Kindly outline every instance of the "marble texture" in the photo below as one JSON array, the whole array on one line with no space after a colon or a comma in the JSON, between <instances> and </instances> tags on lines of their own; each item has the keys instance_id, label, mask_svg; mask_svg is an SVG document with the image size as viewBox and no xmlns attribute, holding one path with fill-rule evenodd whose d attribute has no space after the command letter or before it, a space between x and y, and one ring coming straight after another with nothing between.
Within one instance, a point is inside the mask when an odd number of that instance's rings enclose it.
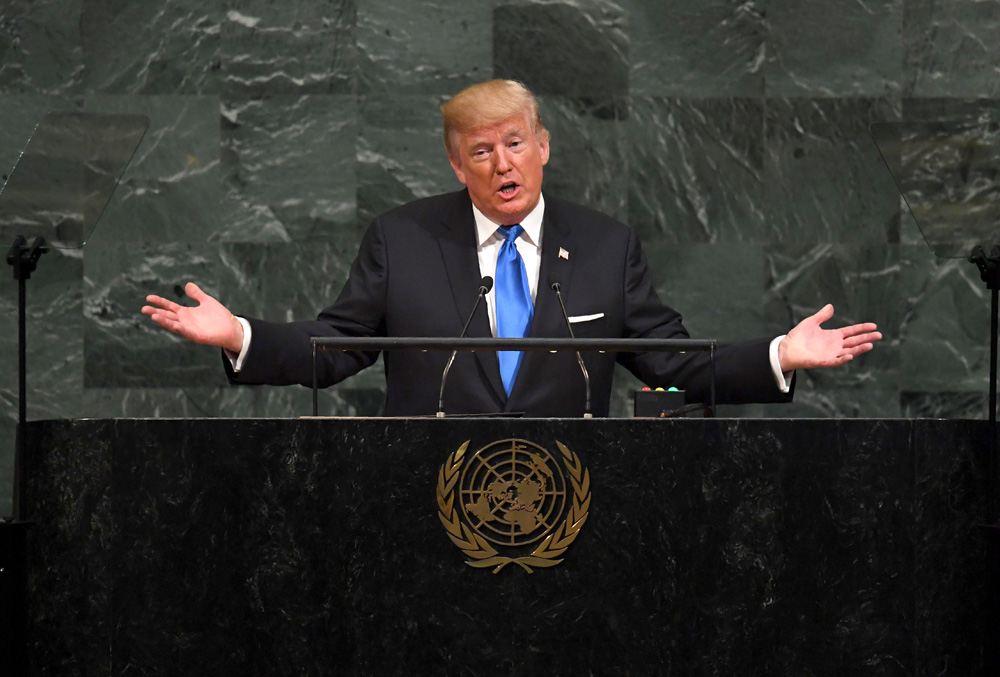
<instances>
[{"instance_id":1,"label":"marble texture","mask_svg":"<svg viewBox=\"0 0 1000 677\"><path fill-rule=\"evenodd\" d=\"M141 114L150 117L150 126L110 200L88 244L88 251L101 250L116 243L146 241L167 243L178 242L204 242L218 227L220 212L219 205L222 193L219 180L220 140L217 98L207 96L184 96L176 95L136 97L96 95L85 99L84 112Z\"/></svg>"},{"instance_id":2,"label":"marble texture","mask_svg":"<svg viewBox=\"0 0 1000 677\"><path fill-rule=\"evenodd\" d=\"M372 95L364 100L359 111L360 125L356 146L358 172L357 223L359 232L366 228L376 216L394 207L419 198L457 190L462 187L447 161L442 134L439 108L444 99L439 96L404 96Z\"/></svg>"},{"instance_id":3,"label":"marble texture","mask_svg":"<svg viewBox=\"0 0 1000 677\"><path fill-rule=\"evenodd\" d=\"M628 42L624 29L625 16L620 5L606 0L581 0L576 2L556 3L501 3L493 12L493 56L495 77L519 79L538 95L556 94L589 100L602 100L628 94Z\"/></svg>"},{"instance_id":4,"label":"marble texture","mask_svg":"<svg viewBox=\"0 0 1000 677\"><path fill-rule=\"evenodd\" d=\"M974 266L961 259L953 259L928 261L925 253L919 250L913 253L915 260L905 268L905 287L910 295L907 299L907 313L900 329L900 371L899 384L904 391L987 391L989 370L989 293Z\"/></svg>"},{"instance_id":5,"label":"marble texture","mask_svg":"<svg viewBox=\"0 0 1000 677\"><path fill-rule=\"evenodd\" d=\"M868 131L868 126L874 122L895 119L898 115L888 101L861 99L768 99L766 154L763 173L764 194L768 206L766 239L776 242L897 242L899 199L890 175L882 161Z\"/></svg>"},{"instance_id":6,"label":"marble texture","mask_svg":"<svg viewBox=\"0 0 1000 677\"><path fill-rule=\"evenodd\" d=\"M279 94L351 94L356 88L357 45L356 40L357 7L354 0L328 0L321 2L306 0L287 0L278 4L268 0L227 0L222 3L212 3L225 9L225 15L215 27L220 37L222 88L227 94L243 97L256 97Z\"/></svg>"},{"instance_id":7,"label":"marble texture","mask_svg":"<svg viewBox=\"0 0 1000 677\"><path fill-rule=\"evenodd\" d=\"M221 166L226 196L224 216L215 225L209 240L227 242L295 242L338 238L350 232L356 209L357 175L355 156L357 132L356 99L345 95L280 96L246 99L227 98L221 106Z\"/></svg>"},{"instance_id":8,"label":"marble texture","mask_svg":"<svg viewBox=\"0 0 1000 677\"><path fill-rule=\"evenodd\" d=\"M764 186L762 182L764 155L764 111L760 101L749 99L667 99L659 97L635 97L629 124L629 222L645 240L676 242L760 241L765 231Z\"/></svg>"},{"instance_id":9,"label":"marble texture","mask_svg":"<svg viewBox=\"0 0 1000 677\"><path fill-rule=\"evenodd\" d=\"M765 0L768 26L767 40L768 54L764 69L767 96L788 96L822 98L853 97L879 97L897 94L900 87L903 47L900 36L906 0L870 0L863 2L769 2Z\"/></svg>"},{"instance_id":10,"label":"marble texture","mask_svg":"<svg viewBox=\"0 0 1000 677\"><path fill-rule=\"evenodd\" d=\"M115 674L150 671L261 674L523 674L527 673L764 675L769 674L977 674L975 655L981 636L982 542L974 530L983 505L976 499L985 423L965 421L848 420L840 421L656 421L367 419L219 421L188 419L63 421L30 424L32 460L27 469L30 514L39 524L29 533L30 645L37 673L84 671L97 664ZM560 565L530 574L511 566L495 575L468 567L439 522L433 492L440 463L466 439L472 451L493 440L514 436L553 448L559 439L577 454L590 473L592 496L586 523Z\"/></svg>"},{"instance_id":11,"label":"marble texture","mask_svg":"<svg viewBox=\"0 0 1000 677\"><path fill-rule=\"evenodd\" d=\"M367 96L392 99L402 95L451 94L476 82L490 78L493 71L493 28L492 13L495 0L442 0L401 3L394 0L357 0L358 91Z\"/></svg>"},{"instance_id":12,"label":"marble texture","mask_svg":"<svg viewBox=\"0 0 1000 677\"><path fill-rule=\"evenodd\" d=\"M903 92L908 97L939 97L996 98L1000 92L997 67L1000 55L1000 4L996 0L905 0L902 26L903 62Z\"/></svg>"},{"instance_id":13,"label":"marble texture","mask_svg":"<svg viewBox=\"0 0 1000 677\"><path fill-rule=\"evenodd\" d=\"M940 418L944 419L963 418L971 419L988 417L988 393L980 392L908 392L904 391L899 395L903 415L912 418Z\"/></svg>"},{"instance_id":14,"label":"marble texture","mask_svg":"<svg viewBox=\"0 0 1000 677\"><path fill-rule=\"evenodd\" d=\"M54 595L34 597L29 604L38 618L35 639L52 647L46 672L52 674L77 671L81 660L104 666L106 662L107 648L114 632L108 611L115 602L109 575L114 570L110 548L118 536L118 529L111 520L113 512L111 438L89 439L70 454L54 456L39 453L31 430L26 430L26 449L24 468L36 469L49 478L59 477L62 489L33 508L39 516L45 513L42 503L57 510L50 514L55 518L33 525L29 530L29 538L55 539L63 542L64 556L56 556L42 569L28 570L28 590L46 580L63 580L72 588L89 591L87 603L78 603L68 589ZM40 667L28 660L34 671Z\"/></svg>"},{"instance_id":15,"label":"marble texture","mask_svg":"<svg viewBox=\"0 0 1000 677\"><path fill-rule=\"evenodd\" d=\"M5 95L24 93L62 95L80 92L84 70L82 62L81 8L85 0L6 0L0 10L0 91Z\"/></svg>"},{"instance_id":16,"label":"marble texture","mask_svg":"<svg viewBox=\"0 0 1000 677\"><path fill-rule=\"evenodd\" d=\"M986 515L983 480L987 475L985 443L989 433L986 429L979 433L983 445L967 453L950 453L960 445L952 430L937 426L935 421L918 421L914 428L914 438L917 442L914 455L915 523L915 599L913 620L916 638L915 658L923 674L986 674L977 645L981 645L988 651L991 644L989 625L985 622L989 608L996 606L995 587L992 602L982 589L969 583L990 577L997 566L996 538L994 534L991 552L979 519L971 523L962 517L968 514ZM936 627L937 620L947 615L956 622L949 628ZM952 600L976 601L958 608L952 607Z\"/></svg>"},{"instance_id":17,"label":"marble texture","mask_svg":"<svg viewBox=\"0 0 1000 677\"><path fill-rule=\"evenodd\" d=\"M545 169L545 190L559 196L573 195L574 201L612 216L625 223L629 223L629 101L621 98L597 101L583 101L571 97L547 95L540 97L540 113L543 123L550 134L550 160Z\"/></svg>"},{"instance_id":18,"label":"marble texture","mask_svg":"<svg viewBox=\"0 0 1000 677\"><path fill-rule=\"evenodd\" d=\"M220 92L220 23L223 18L223 2L194 3L174 0L152 3L137 3L124 0L80 0L79 34L82 45L82 83L85 91L121 95L208 94Z\"/></svg>"},{"instance_id":19,"label":"marble texture","mask_svg":"<svg viewBox=\"0 0 1000 677\"><path fill-rule=\"evenodd\" d=\"M276 320L315 317L321 308L335 298L346 277L351 255L333 241L320 244L271 244L265 249L250 243L231 243L220 249L186 245L124 244L102 250L100 255L87 258L87 284L90 292L85 306L86 376L88 387L188 387L221 386L226 384L218 350L204 347L192 349L177 336L163 331L136 312L151 288L181 303L190 303L182 289L188 280L197 280L205 292L222 299L238 314ZM157 364L155 371L143 365Z\"/></svg>"},{"instance_id":20,"label":"marble texture","mask_svg":"<svg viewBox=\"0 0 1000 677\"><path fill-rule=\"evenodd\" d=\"M768 41L767 0L711 0L694 3L684 0L623 0L619 4L627 10L630 66L629 78L630 92L635 95L693 97L760 97L765 91L764 67L767 57Z\"/></svg>"}]
</instances>

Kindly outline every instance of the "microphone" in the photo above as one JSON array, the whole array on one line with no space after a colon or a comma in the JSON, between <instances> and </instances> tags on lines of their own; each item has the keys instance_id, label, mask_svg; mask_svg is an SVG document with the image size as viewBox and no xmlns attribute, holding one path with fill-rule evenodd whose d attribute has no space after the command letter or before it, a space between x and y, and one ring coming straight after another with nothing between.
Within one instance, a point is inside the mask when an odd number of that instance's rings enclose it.
<instances>
[{"instance_id":1,"label":"microphone","mask_svg":"<svg viewBox=\"0 0 1000 677\"><path fill-rule=\"evenodd\" d=\"M561 285L556 278L555 272L548 275L548 284L557 296L565 323L571 338L576 339L561 295ZM579 351L576 351L576 357L584 378L586 397L584 418L592 418L591 409L591 395L589 375L586 368Z\"/></svg>"},{"instance_id":2,"label":"microphone","mask_svg":"<svg viewBox=\"0 0 1000 677\"><path fill-rule=\"evenodd\" d=\"M481 280L479 285L477 298L473 308L466 321L458 338L465 337L468 327L479 305L486 294L488 294L493 287L494 281L492 277L488 276L484 276ZM443 371L441 381L439 395L439 405L436 417L441 418L445 416L443 405L443 398L447 376L454 360L457 354L457 347L452 353Z\"/></svg>"}]
</instances>

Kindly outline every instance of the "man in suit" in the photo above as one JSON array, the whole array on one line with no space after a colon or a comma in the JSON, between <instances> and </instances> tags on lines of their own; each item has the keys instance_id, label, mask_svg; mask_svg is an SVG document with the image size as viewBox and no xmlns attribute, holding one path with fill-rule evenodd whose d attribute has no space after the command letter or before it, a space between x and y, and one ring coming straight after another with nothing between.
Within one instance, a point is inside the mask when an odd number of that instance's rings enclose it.
<instances>
[{"instance_id":1,"label":"man in suit","mask_svg":"<svg viewBox=\"0 0 1000 677\"><path fill-rule=\"evenodd\" d=\"M543 169L549 158L549 134L540 121L536 98L518 82L495 80L465 89L442 106L445 144L451 166L465 190L415 201L378 216L368 229L341 296L313 321L274 323L236 316L190 282L185 292L199 304L189 308L152 294L142 311L164 327L194 341L224 348L224 365L234 384L312 384L311 336L457 336L474 305L481 277L494 277L497 283L471 320L468 336L568 337L568 333L550 282L559 281L576 337L635 338L688 338L679 314L659 302L635 232L607 216L542 193ZM584 407L584 381L573 353L459 353L449 377L444 410L450 413L522 413L532 416L580 416ZM719 403L788 401L794 372L798 368L837 366L872 348L881 337L871 322L831 331L819 326L833 315L828 305L783 336L719 346L716 358L717 396ZM651 386L675 386L688 390L691 400L706 401L709 387L708 357L703 353L657 354L584 354L592 385L594 414L607 416L615 359ZM387 415L434 414L447 353L399 350L386 352ZM332 385L375 362L377 353L323 352L318 365L320 386Z\"/></svg>"}]
</instances>

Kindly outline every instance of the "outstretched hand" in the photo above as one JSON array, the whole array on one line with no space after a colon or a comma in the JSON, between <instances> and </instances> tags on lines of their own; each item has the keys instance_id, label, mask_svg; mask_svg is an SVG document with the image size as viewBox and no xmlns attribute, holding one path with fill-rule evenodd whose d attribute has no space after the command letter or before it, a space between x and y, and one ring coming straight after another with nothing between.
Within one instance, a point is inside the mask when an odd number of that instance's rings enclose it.
<instances>
[{"instance_id":1,"label":"outstretched hand","mask_svg":"<svg viewBox=\"0 0 1000 677\"><path fill-rule=\"evenodd\" d=\"M862 323L838 329L823 329L821 325L833 317L834 309L831 304L826 304L820 311L797 324L778 345L778 356L782 371L787 372L802 368L833 367L839 366L872 349L874 343L883 337L874 323Z\"/></svg>"},{"instance_id":2,"label":"outstretched hand","mask_svg":"<svg viewBox=\"0 0 1000 677\"><path fill-rule=\"evenodd\" d=\"M243 327L228 309L193 283L189 282L185 287L185 294L199 304L192 307L180 305L168 299L155 295L146 296L146 300L150 305L144 306L141 311L158 324L168 330L196 343L221 347L237 353L242 349Z\"/></svg>"}]
</instances>

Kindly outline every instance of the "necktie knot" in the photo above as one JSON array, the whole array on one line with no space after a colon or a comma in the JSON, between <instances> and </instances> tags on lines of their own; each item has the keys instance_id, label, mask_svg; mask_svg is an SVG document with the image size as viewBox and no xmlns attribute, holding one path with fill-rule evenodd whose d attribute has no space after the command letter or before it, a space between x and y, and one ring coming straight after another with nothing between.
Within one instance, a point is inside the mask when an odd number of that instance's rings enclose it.
<instances>
[{"instance_id":1,"label":"necktie knot","mask_svg":"<svg viewBox=\"0 0 1000 677\"><path fill-rule=\"evenodd\" d=\"M519 224L511 226L503 226L499 227L498 231L503 238L508 242L513 243L524 231L523 227Z\"/></svg>"}]
</instances>

